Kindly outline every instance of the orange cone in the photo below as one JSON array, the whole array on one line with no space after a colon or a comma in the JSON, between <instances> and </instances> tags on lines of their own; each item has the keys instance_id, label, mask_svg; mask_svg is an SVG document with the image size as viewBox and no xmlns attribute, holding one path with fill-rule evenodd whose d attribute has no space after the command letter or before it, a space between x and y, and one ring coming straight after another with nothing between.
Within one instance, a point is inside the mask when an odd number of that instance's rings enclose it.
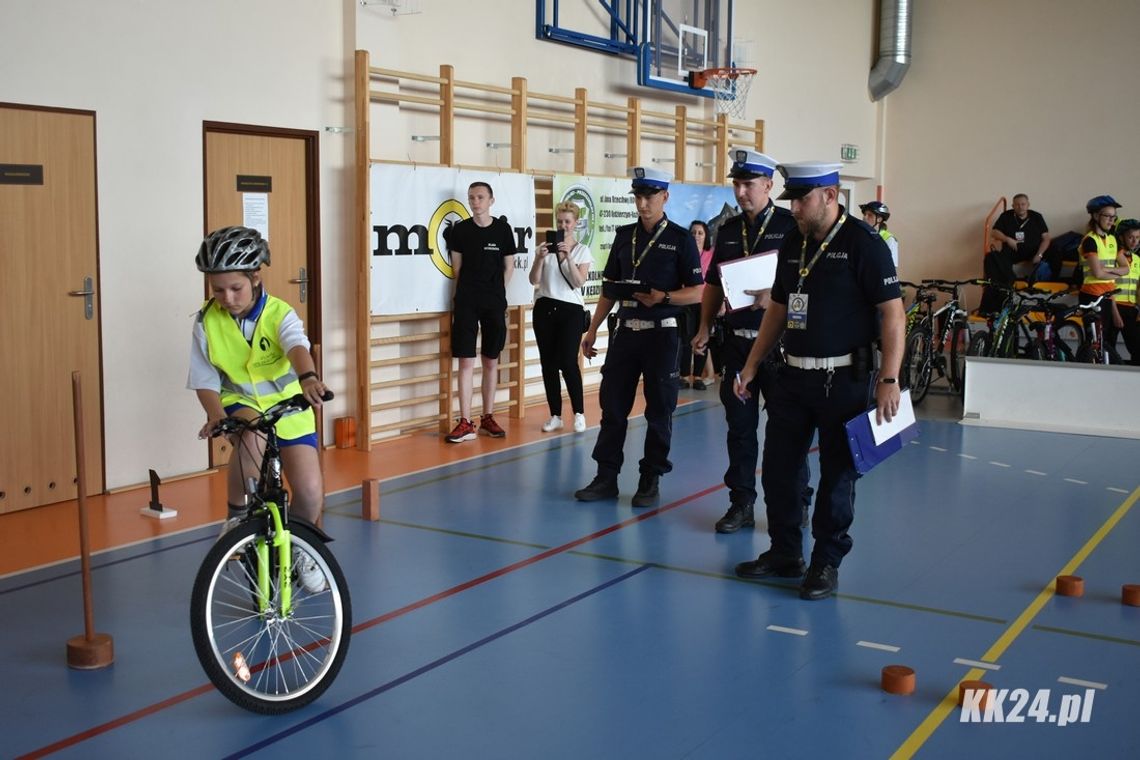
<instances>
[{"instance_id":1,"label":"orange cone","mask_svg":"<svg viewBox=\"0 0 1140 760\"><path fill-rule=\"evenodd\" d=\"M1122 586L1122 603L1131 606L1140 606L1140 584L1126 584Z\"/></svg>"},{"instance_id":2,"label":"orange cone","mask_svg":"<svg viewBox=\"0 0 1140 760\"><path fill-rule=\"evenodd\" d=\"M1056 581L1056 592L1058 596L1079 597L1083 596L1084 590L1083 578L1076 576L1057 576Z\"/></svg>"},{"instance_id":3,"label":"orange cone","mask_svg":"<svg viewBox=\"0 0 1140 760\"><path fill-rule=\"evenodd\" d=\"M986 682L977 680L965 680L960 682L959 689L958 705L962 706L967 692L972 691L983 691L984 693L979 704L979 709L985 709L990 693L993 689L992 685Z\"/></svg>"},{"instance_id":4,"label":"orange cone","mask_svg":"<svg viewBox=\"0 0 1140 760\"><path fill-rule=\"evenodd\" d=\"M881 689L889 694L908 695L915 691L916 683L915 671L909 667L901 665L889 665L882 668L881 681Z\"/></svg>"}]
</instances>

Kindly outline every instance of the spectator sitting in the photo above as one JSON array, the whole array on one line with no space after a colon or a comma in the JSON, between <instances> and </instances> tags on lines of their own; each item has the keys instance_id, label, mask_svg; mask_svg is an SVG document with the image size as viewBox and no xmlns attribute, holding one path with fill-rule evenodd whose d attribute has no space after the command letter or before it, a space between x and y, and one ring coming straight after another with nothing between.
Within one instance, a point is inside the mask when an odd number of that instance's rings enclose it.
<instances>
[{"instance_id":1,"label":"spectator sitting","mask_svg":"<svg viewBox=\"0 0 1140 760\"><path fill-rule=\"evenodd\" d=\"M1017 276L1013 265L1028 261L1032 266L1028 276L1029 281L1052 279L1060 274L1060 251L1050 249L1051 236L1041 214L1030 209L1028 195L1019 192L1013 197L1011 209L1003 211L990 231L990 250L984 260L984 273L986 278L995 284L1011 287ZM988 289L983 294L981 310L985 312L997 311L1000 306L1000 297L995 290Z\"/></svg>"}]
</instances>

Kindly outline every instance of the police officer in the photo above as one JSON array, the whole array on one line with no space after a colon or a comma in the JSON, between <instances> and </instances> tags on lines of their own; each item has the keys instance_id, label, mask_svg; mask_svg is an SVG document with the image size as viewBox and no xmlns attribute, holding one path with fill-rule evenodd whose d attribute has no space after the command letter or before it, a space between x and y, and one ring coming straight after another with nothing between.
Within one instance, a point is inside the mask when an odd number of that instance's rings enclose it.
<instances>
[{"instance_id":1,"label":"police officer","mask_svg":"<svg viewBox=\"0 0 1140 760\"><path fill-rule=\"evenodd\" d=\"M617 329L611 332L599 394L602 413L599 435L592 456L598 463L597 475L590 484L574 493L580 502L616 498L628 420L640 379L644 378L646 434L638 488L631 502L634 507L650 506L657 502L659 476L673 469L668 457L671 441L672 415L677 403L679 346L678 323L680 307L700 301L702 284L699 254L693 239L685 228L668 220L664 212L670 176L652 168L636 167L630 171L638 222L617 228L603 275L602 291L581 347L586 358L595 356L596 330L617 302Z\"/></svg>"},{"instance_id":2,"label":"police officer","mask_svg":"<svg viewBox=\"0 0 1140 760\"><path fill-rule=\"evenodd\" d=\"M727 382L721 384L720 391L727 424L727 448L729 464L723 478L731 500L727 513L714 525L717 533L733 533L744 527L753 527L758 451L759 394L768 399L779 352L774 350L760 366L748 398L742 401L734 394L731 381L744 366L769 300L770 288L745 291L755 297L751 305L731 304L737 308L727 313L718 325ZM724 302L724 295L719 270L720 264L753 255L775 254L786 234L797 226L790 212L774 205L770 197L772 178L777 166L775 159L748 148L733 148L729 153L734 194L743 213L726 220L718 230L714 255L705 277L706 285L703 293L700 328L692 341L693 351L702 352L706 349L713 323ZM810 503L811 490L807 485L810 473L805 459L799 473L805 506Z\"/></svg>"},{"instance_id":3,"label":"police officer","mask_svg":"<svg viewBox=\"0 0 1140 760\"><path fill-rule=\"evenodd\" d=\"M815 540L810 563L800 589L801 598L813 600L829 597L838 589L838 567L853 543L847 531L853 520L854 486L858 476L847 444L844 423L864 411L872 398L878 421L889 421L898 409L900 394L897 378L903 350L905 317L896 273L885 242L864 222L851 216L838 202L839 164L806 163L780 165L786 187L779 199L789 199L798 229L787 234L780 248L776 280L771 293L771 302L734 391L744 399L761 363L783 335L786 365L780 368L771 389L762 466L762 478L771 547L755 560L736 565L737 576L752 579L774 576L792 578L804 576L797 473L818 430L821 474L811 530ZM880 318L883 360L877 377L872 368L872 347Z\"/></svg>"}]
</instances>

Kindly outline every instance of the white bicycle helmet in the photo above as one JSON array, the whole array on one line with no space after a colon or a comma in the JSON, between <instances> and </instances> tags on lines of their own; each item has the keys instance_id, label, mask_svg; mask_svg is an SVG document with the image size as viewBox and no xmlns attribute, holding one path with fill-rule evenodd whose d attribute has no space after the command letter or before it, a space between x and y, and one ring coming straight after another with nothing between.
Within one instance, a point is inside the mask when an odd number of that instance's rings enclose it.
<instances>
[{"instance_id":1,"label":"white bicycle helmet","mask_svg":"<svg viewBox=\"0 0 1140 760\"><path fill-rule=\"evenodd\" d=\"M257 230L241 226L232 226L216 230L208 235L202 243L196 257L196 264L199 271L206 273L219 273L235 271L253 271L270 264L270 252L267 244Z\"/></svg>"}]
</instances>

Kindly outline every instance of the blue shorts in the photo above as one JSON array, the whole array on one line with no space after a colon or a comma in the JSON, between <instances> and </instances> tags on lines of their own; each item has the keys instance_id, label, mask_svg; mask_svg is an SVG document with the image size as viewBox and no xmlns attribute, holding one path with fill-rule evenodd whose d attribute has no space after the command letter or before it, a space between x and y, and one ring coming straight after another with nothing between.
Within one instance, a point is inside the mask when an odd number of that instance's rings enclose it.
<instances>
[{"instance_id":1,"label":"blue shorts","mask_svg":"<svg viewBox=\"0 0 1140 760\"><path fill-rule=\"evenodd\" d=\"M304 445L308 445L319 450L316 431L293 439L278 438L278 443L282 448L291 446ZM236 403L223 408L227 415L233 415L238 409L247 409L257 414L258 410L243 404Z\"/></svg>"}]
</instances>

